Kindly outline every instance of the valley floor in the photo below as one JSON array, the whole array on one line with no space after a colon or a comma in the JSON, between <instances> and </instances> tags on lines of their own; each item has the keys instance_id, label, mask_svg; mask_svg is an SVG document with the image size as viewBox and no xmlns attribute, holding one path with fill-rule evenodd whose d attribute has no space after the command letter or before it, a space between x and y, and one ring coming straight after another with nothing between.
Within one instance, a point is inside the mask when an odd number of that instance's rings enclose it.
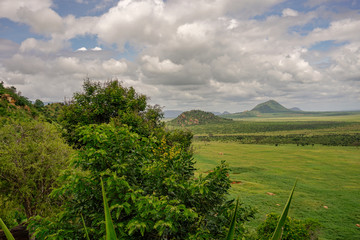
<instances>
[{"instance_id":1,"label":"valley floor","mask_svg":"<svg viewBox=\"0 0 360 240\"><path fill-rule=\"evenodd\" d=\"M238 183L232 185L232 198L239 196L244 203L254 206L258 209L257 218L250 223L250 227L258 226L265 218L266 214L272 212L281 213L296 178L298 183L294 196L289 216L301 219L311 218L319 220L323 227L319 239L360 239L360 228L355 225L360 223L360 147L326 146L319 145L299 146L291 144L275 146L269 145L240 144L235 142L205 142L195 141L194 145L197 174L205 174L223 159L229 164L231 181Z\"/></svg>"}]
</instances>

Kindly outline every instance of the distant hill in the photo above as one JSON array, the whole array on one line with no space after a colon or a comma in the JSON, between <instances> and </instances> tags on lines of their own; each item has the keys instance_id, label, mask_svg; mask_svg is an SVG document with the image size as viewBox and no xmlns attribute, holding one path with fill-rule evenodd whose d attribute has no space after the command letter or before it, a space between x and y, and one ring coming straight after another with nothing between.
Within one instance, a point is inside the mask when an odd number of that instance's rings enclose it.
<instances>
[{"instance_id":1,"label":"distant hill","mask_svg":"<svg viewBox=\"0 0 360 240\"><path fill-rule=\"evenodd\" d=\"M283 106L277 102L273 100L269 100L269 101L259 104L250 111L256 111L260 113L275 113L286 112L290 112L292 111L288 109Z\"/></svg>"},{"instance_id":2,"label":"distant hill","mask_svg":"<svg viewBox=\"0 0 360 240\"><path fill-rule=\"evenodd\" d=\"M39 114L32 103L27 98L23 96L18 92L17 91L15 87L5 87L1 81L0 84L0 117L4 117L8 119L5 120L10 120L10 117L25 118L33 118L38 116Z\"/></svg>"},{"instance_id":3,"label":"distant hill","mask_svg":"<svg viewBox=\"0 0 360 240\"><path fill-rule=\"evenodd\" d=\"M295 107L291 108L290 109L290 110L295 111L303 111L299 108Z\"/></svg>"},{"instance_id":4,"label":"distant hill","mask_svg":"<svg viewBox=\"0 0 360 240\"><path fill-rule=\"evenodd\" d=\"M225 119L214 114L210 112L206 112L199 110L193 110L181 113L178 117L174 119L169 122L170 125L189 126L194 125L198 125L210 123L222 123L232 121L231 119Z\"/></svg>"}]
</instances>

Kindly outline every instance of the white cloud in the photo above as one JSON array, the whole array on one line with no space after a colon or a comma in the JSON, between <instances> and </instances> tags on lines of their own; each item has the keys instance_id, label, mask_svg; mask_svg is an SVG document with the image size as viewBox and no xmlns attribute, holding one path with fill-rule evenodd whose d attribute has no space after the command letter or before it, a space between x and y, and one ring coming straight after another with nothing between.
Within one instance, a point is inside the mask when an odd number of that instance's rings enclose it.
<instances>
[{"instance_id":1,"label":"white cloud","mask_svg":"<svg viewBox=\"0 0 360 240\"><path fill-rule=\"evenodd\" d=\"M62 100L64 94L69 97L75 91L80 90L82 81L86 76L98 80L105 80L114 77L134 86L139 91L149 95L154 103L158 103L169 108L203 108L207 110L220 110L241 111L237 107L271 98L281 101L299 103L310 108L316 105L300 102L305 101L319 104L320 100L327 101L336 98L339 104L349 101L354 105L359 102L360 52L360 15L352 13L351 17L344 17L335 13L328 19L335 19L326 27L318 28L305 35L293 30L311 25L313 20L328 13L321 8L316 8L309 12L286 8L282 10L282 15L271 15L262 20L255 20L255 16L260 15L268 11L283 0L262 1L258 0L233 1L229 0L173 0L169 1L153 0L123 0L100 16L92 16L78 17L71 15L61 18L51 7L52 2L36 0L22 1L3 0L0 4L0 16L28 24L35 32L45 35L46 39L27 38L19 45L0 39L0 50L9 47L9 51L0 56L0 76L9 84L14 84L32 99L43 95L45 98ZM97 43L92 46L82 47L75 51L71 50L69 41L73 38L91 36L97 39ZM322 52L309 49L313 44L328 40L347 43L330 51ZM323 68L314 62L325 60L329 63ZM123 59L129 51L134 55L131 61ZM113 2L105 0L102 6L110 6ZM116 51L109 51L114 45L118 46ZM91 2L80 1L85 5Z\"/></svg>"},{"instance_id":2,"label":"white cloud","mask_svg":"<svg viewBox=\"0 0 360 240\"><path fill-rule=\"evenodd\" d=\"M87 51L87 48L83 47L79 48L75 51Z\"/></svg>"},{"instance_id":3,"label":"white cloud","mask_svg":"<svg viewBox=\"0 0 360 240\"><path fill-rule=\"evenodd\" d=\"M101 48L97 46L97 47L92 48L91 50L94 51L101 51L103 49Z\"/></svg>"},{"instance_id":4,"label":"white cloud","mask_svg":"<svg viewBox=\"0 0 360 240\"><path fill-rule=\"evenodd\" d=\"M182 68L182 66L177 64L175 64L168 59L164 60L160 62L158 57L153 57L146 55L142 57L142 61L144 62L144 69L150 72L155 73L172 73L180 71Z\"/></svg>"},{"instance_id":5,"label":"white cloud","mask_svg":"<svg viewBox=\"0 0 360 240\"><path fill-rule=\"evenodd\" d=\"M299 15L299 13L295 10L288 8L284 9L282 12L282 16L285 17L295 17Z\"/></svg>"},{"instance_id":6,"label":"white cloud","mask_svg":"<svg viewBox=\"0 0 360 240\"><path fill-rule=\"evenodd\" d=\"M19 21L23 20L19 16L19 12L23 9L27 9L27 10L32 12L41 11L42 9L46 9L50 8L52 4L52 0L15 0L17 1L11 0L2 0L0 3L0 17L3 17L8 18L14 21Z\"/></svg>"}]
</instances>

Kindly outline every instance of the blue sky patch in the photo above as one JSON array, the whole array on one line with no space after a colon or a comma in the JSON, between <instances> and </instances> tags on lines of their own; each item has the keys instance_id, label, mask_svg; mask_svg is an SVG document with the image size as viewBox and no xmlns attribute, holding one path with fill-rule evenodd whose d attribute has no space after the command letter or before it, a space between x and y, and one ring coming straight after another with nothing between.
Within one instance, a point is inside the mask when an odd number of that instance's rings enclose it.
<instances>
[{"instance_id":1,"label":"blue sky patch","mask_svg":"<svg viewBox=\"0 0 360 240\"><path fill-rule=\"evenodd\" d=\"M349 43L347 42L337 42L333 40L326 40L328 41L323 41L313 44L309 49L309 50L316 51L327 51L337 47L343 46Z\"/></svg>"},{"instance_id":2,"label":"blue sky patch","mask_svg":"<svg viewBox=\"0 0 360 240\"><path fill-rule=\"evenodd\" d=\"M32 33L29 26L21 23L17 23L10 20L6 18L0 18L0 36L6 36L6 39L10 40L19 44L20 44L25 40L29 38L42 39L45 37Z\"/></svg>"}]
</instances>

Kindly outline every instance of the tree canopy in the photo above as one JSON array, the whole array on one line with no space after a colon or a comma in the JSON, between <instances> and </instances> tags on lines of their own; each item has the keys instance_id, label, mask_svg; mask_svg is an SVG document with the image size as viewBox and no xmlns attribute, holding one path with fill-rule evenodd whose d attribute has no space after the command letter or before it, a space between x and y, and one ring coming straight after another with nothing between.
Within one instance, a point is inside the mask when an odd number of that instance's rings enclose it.
<instances>
[{"instance_id":1,"label":"tree canopy","mask_svg":"<svg viewBox=\"0 0 360 240\"><path fill-rule=\"evenodd\" d=\"M114 80L103 83L85 80L83 86L83 92L75 93L72 99L66 103L59 118L60 122L67 131L66 136L69 142L73 144L79 143L76 134L76 128L90 124L94 124L109 123L111 119L116 118L116 122L120 125L125 124L140 134L147 136L151 134L154 128L158 128L164 126L161 122L162 114L161 109L157 106L147 106L147 96L138 93L131 87L128 88L121 85L120 81Z\"/></svg>"},{"instance_id":2,"label":"tree canopy","mask_svg":"<svg viewBox=\"0 0 360 240\"><path fill-rule=\"evenodd\" d=\"M43 215L49 208L51 204L48 195L55 186L55 180L59 175L60 171L65 168L72 150L62 139L59 133L51 124L34 121L20 121L7 124L0 128L0 191L3 196L9 196L14 201L22 206L26 215L28 218L35 215Z\"/></svg>"}]
</instances>

